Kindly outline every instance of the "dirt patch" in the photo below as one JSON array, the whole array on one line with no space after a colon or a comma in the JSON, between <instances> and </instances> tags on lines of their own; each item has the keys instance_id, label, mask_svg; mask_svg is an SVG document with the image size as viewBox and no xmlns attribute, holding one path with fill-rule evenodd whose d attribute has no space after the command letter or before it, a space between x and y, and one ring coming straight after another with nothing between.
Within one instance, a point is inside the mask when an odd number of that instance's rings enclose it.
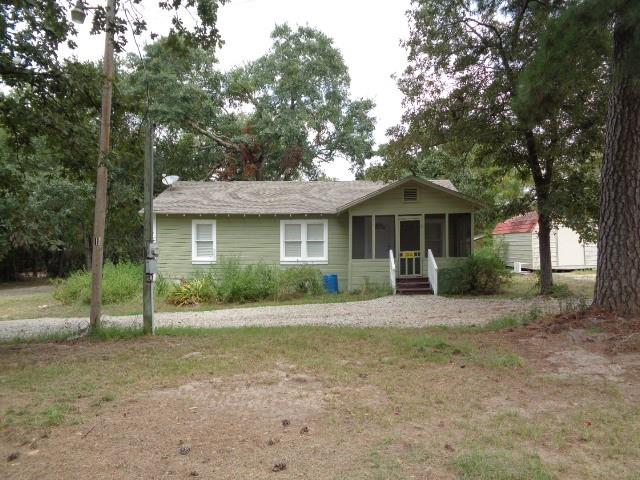
<instances>
[{"instance_id":1,"label":"dirt patch","mask_svg":"<svg viewBox=\"0 0 640 480\"><path fill-rule=\"evenodd\" d=\"M591 334L583 337L586 341L602 346L611 353L634 352L640 352L640 318L633 318L627 319L616 316L608 312L593 307L588 309L551 316L544 318L529 330L541 331L553 334L574 331L587 332Z\"/></svg>"},{"instance_id":2,"label":"dirt patch","mask_svg":"<svg viewBox=\"0 0 640 480\"><path fill-rule=\"evenodd\" d=\"M562 479L625 478L640 468L640 451L636 441L639 422L640 358L636 353L615 353L603 347L612 332L590 330L579 325L550 334L544 320L538 324L499 333L468 329L339 331L332 329L245 332L233 330L213 335L142 338L125 341L0 347L0 418L10 405L18 413L20 404L39 413L52 402L65 402L75 410L58 426L31 429L20 423L0 434L0 478L214 478L218 479L459 478L456 460L463 455L504 452L506 463L525 470L527 455L538 455L551 473ZM523 365L500 366L453 356L448 361L430 361L405 345L418 337L436 335L454 344L469 342L474 356L509 352L524 358ZM94 383L110 385L81 400L75 386ZM61 369L57 382L51 382L51 364ZM50 402L29 406L45 393ZM112 391L113 395L96 407L90 405ZM67 389L71 396L58 398Z\"/></svg>"},{"instance_id":3,"label":"dirt patch","mask_svg":"<svg viewBox=\"0 0 640 480\"><path fill-rule=\"evenodd\" d=\"M0 473L10 478L123 478L186 478L198 476L204 478L270 478L276 472L282 472L285 478L334 478L339 471L348 472L362 445L376 440L376 436L353 437L358 427L354 418L335 422L335 409L349 403L351 409L364 409L373 411L386 403L384 393L371 386L338 388L325 385L312 375L275 370L251 375L240 375L184 384L176 388L157 388L134 396L123 402L115 402L106 413L79 426L54 429L48 438L37 441L45 448L33 449L27 444L16 446L19 458L0 466ZM327 457L332 457L332 465L327 468L321 460Z\"/></svg>"},{"instance_id":4,"label":"dirt patch","mask_svg":"<svg viewBox=\"0 0 640 480\"><path fill-rule=\"evenodd\" d=\"M542 371L550 371L552 375L565 379L586 380L592 382L614 382L629 398L636 399L640 398L638 383L640 379L640 318L624 319L595 308L545 317L535 323L500 334L505 338L519 345L525 357Z\"/></svg>"}]
</instances>

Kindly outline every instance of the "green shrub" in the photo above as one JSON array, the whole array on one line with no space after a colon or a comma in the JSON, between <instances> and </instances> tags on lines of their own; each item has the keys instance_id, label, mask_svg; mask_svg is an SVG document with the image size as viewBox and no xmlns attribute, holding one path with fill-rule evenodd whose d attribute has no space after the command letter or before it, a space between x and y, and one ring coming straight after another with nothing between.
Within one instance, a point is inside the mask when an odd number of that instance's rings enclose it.
<instances>
[{"instance_id":1,"label":"green shrub","mask_svg":"<svg viewBox=\"0 0 640 480\"><path fill-rule=\"evenodd\" d=\"M322 273L318 269L306 266L294 267L280 270L276 284L277 289L275 293L277 299L281 299L295 296L308 294L313 295L322 295L325 291Z\"/></svg>"},{"instance_id":2,"label":"green shrub","mask_svg":"<svg viewBox=\"0 0 640 480\"><path fill-rule=\"evenodd\" d=\"M218 288L219 299L224 302L236 302L241 303L263 299L274 296L276 289L278 280L279 272L275 266L269 266L262 264L250 265L243 268L235 258L224 262L221 276Z\"/></svg>"},{"instance_id":3,"label":"green shrub","mask_svg":"<svg viewBox=\"0 0 640 480\"><path fill-rule=\"evenodd\" d=\"M179 306L194 305L201 303L214 302L217 298L217 291L215 279L211 274L200 275L190 280L184 280L170 288L166 295L166 302Z\"/></svg>"},{"instance_id":4,"label":"green shrub","mask_svg":"<svg viewBox=\"0 0 640 480\"><path fill-rule=\"evenodd\" d=\"M466 258L458 265L448 268L445 275L446 293L463 294L471 293L480 294L489 294L499 292L503 286L507 284L511 278L511 272L504 264L494 247L485 247L475 252L469 257ZM440 283L440 274L438 279Z\"/></svg>"},{"instance_id":5,"label":"green shrub","mask_svg":"<svg viewBox=\"0 0 640 480\"><path fill-rule=\"evenodd\" d=\"M159 273L156 278L155 285L155 289L154 294L155 292L156 297L161 299L166 298L169 293L172 289L173 283Z\"/></svg>"},{"instance_id":6,"label":"green shrub","mask_svg":"<svg viewBox=\"0 0 640 480\"><path fill-rule=\"evenodd\" d=\"M103 269L102 294L102 304L109 304L122 303L142 295L142 265L133 263L123 262L118 264L106 263ZM73 273L67 278L56 282L54 298L66 304L80 303L89 304L91 297L91 271L81 270Z\"/></svg>"}]
</instances>

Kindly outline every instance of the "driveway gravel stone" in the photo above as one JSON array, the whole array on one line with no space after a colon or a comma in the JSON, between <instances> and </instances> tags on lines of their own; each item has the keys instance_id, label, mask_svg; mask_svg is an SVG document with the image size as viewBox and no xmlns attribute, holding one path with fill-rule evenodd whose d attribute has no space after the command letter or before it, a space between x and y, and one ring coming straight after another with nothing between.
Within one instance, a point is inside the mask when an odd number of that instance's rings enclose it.
<instances>
[{"instance_id":1,"label":"driveway gravel stone","mask_svg":"<svg viewBox=\"0 0 640 480\"><path fill-rule=\"evenodd\" d=\"M157 313L155 319L157 327L228 327L314 325L368 327L420 327L440 325L482 325L495 318L514 313L524 313L533 308L539 308L548 313L558 311L557 301L538 298L523 299L459 298L435 296L405 296L395 295L365 301L329 304L315 304L238 308L193 312L171 312ZM63 332L84 331L88 326L88 318L45 318L0 321L0 339L25 338ZM104 325L142 326L142 316L105 316L103 320Z\"/></svg>"}]
</instances>

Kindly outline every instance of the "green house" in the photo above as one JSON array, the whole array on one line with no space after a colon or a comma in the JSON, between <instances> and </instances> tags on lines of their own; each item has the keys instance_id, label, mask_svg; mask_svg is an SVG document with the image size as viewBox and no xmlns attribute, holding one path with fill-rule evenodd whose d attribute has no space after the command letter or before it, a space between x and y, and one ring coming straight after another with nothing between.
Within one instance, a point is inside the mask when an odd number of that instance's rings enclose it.
<instances>
[{"instance_id":1,"label":"green house","mask_svg":"<svg viewBox=\"0 0 640 480\"><path fill-rule=\"evenodd\" d=\"M161 274L173 280L190 277L199 272L220 269L225 258L234 259L245 265L261 262L291 268L302 265L314 265L325 274L337 274L341 291L359 289L368 284L389 285L404 293L420 293L425 290L437 292L437 272L454 258L468 256L472 250L474 212L483 207L481 203L457 191L450 181L408 177L392 183L364 181L316 182L177 182L158 196L154 201L155 235L159 250L158 267Z\"/></svg>"}]
</instances>

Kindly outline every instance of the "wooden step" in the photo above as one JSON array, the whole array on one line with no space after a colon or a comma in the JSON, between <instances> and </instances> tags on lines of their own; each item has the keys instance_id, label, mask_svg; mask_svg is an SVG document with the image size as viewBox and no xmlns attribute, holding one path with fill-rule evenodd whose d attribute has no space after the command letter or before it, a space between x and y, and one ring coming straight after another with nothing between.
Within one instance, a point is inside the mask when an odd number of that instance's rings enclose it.
<instances>
[{"instance_id":1,"label":"wooden step","mask_svg":"<svg viewBox=\"0 0 640 480\"><path fill-rule=\"evenodd\" d=\"M400 295L426 295L433 294L433 290L430 288L397 288L396 293Z\"/></svg>"},{"instance_id":2,"label":"wooden step","mask_svg":"<svg viewBox=\"0 0 640 480\"><path fill-rule=\"evenodd\" d=\"M409 278L398 278L396 281L396 293L405 295L434 294L428 278L426 277L411 277Z\"/></svg>"}]
</instances>

